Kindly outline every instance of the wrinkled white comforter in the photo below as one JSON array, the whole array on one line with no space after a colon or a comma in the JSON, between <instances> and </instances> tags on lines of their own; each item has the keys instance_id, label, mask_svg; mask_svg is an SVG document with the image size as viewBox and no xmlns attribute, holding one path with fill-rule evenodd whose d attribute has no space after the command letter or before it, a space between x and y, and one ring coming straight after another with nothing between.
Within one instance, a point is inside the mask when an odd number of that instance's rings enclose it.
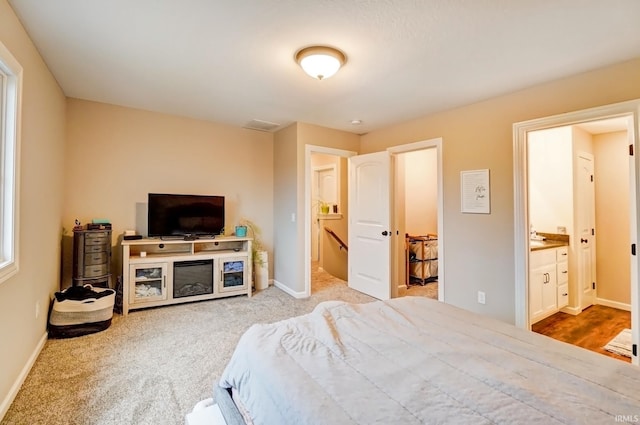
<instances>
[{"instance_id":1,"label":"wrinkled white comforter","mask_svg":"<svg viewBox=\"0 0 640 425\"><path fill-rule=\"evenodd\" d=\"M238 399L249 411L254 424L398 424L443 423L468 424L613 424L623 416L640 418L640 370L634 366L435 301L420 297L405 297L388 301L365 304L350 304L334 301L322 303L310 314L267 325L254 325L243 335L219 383L223 387L236 389Z\"/></svg>"}]
</instances>

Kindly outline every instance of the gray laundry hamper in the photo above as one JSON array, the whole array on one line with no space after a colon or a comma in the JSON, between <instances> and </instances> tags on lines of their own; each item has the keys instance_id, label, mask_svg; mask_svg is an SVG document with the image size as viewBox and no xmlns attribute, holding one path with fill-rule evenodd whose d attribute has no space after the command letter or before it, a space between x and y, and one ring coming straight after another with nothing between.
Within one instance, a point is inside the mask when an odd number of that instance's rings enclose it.
<instances>
[{"instance_id":1,"label":"gray laundry hamper","mask_svg":"<svg viewBox=\"0 0 640 425\"><path fill-rule=\"evenodd\" d=\"M115 290L107 288L94 288L89 285L82 287L71 287L56 293L49 319L49 338L68 338L80 336L106 330L111 324L115 299Z\"/></svg>"}]
</instances>

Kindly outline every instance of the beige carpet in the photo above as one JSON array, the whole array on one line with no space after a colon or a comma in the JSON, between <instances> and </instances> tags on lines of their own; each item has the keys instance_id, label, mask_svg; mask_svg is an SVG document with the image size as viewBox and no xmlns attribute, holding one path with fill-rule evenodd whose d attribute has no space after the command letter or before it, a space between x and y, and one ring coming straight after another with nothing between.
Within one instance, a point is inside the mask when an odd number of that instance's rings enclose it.
<instances>
[{"instance_id":1,"label":"beige carpet","mask_svg":"<svg viewBox=\"0 0 640 425\"><path fill-rule=\"evenodd\" d=\"M438 282L434 281L423 285L409 285L407 289L399 291L399 296L422 296L433 299L438 300Z\"/></svg>"},{"instance_id":2,"label":"beige carpet","mask_svg":"<svg viewBox=\"0 0 640 425\"><path fill-rule=\"evenodd\" d=\"M310 312L316 304L324 300L337 299L353 302L369 302L373 299L339 284L315 291L309 299L296 299L274 287L259 292L249 299L245 296L135 311L125 318L115 314L111 327L103 332L71 339L48 341L12 405L1 424L184 424L184 416L199 401L212 395L212 386L221 374L241 334L253 323L275 321Z\"/></svg>"},{"instance_id":3,"label":"beige carpet","mask_svg":"<svg viewBox=\"0 0 640 425\"><path fill-rule=\"evenodd\" d=\"M221 374L241 334L253 323L268 323L309 312L321 301L336 299L359 303L373 301L370 297L348 288L345 282L314 270L314 281L311 298L296 299L274 287L256 293L249 299L245 296L135 311L125 318L115 314L111 327L103 332L71 339L48 341L12 405L1 424L97 424L183 424L185 416L198 401L212 396L213 385ZM407 295L417 292L410 288Z\"/></svg>"}]
</instances>

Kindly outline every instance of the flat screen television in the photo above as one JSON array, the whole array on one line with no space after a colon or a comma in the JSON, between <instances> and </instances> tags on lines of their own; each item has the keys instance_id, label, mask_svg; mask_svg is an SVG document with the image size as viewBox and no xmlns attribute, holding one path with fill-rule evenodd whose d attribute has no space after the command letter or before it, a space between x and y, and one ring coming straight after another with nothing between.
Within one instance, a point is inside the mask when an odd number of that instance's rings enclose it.
<instances>
[{"instance_id":1,"label":"flat screen television","mask_svg":"<svg viewBox=\"0 0 640 425\"><path fill-rule=\"evenodd\" d=\"M225 196L169 194L148 193L148 237L213 236L223 234L225 223Z\"/></svg>"}]
</instances>

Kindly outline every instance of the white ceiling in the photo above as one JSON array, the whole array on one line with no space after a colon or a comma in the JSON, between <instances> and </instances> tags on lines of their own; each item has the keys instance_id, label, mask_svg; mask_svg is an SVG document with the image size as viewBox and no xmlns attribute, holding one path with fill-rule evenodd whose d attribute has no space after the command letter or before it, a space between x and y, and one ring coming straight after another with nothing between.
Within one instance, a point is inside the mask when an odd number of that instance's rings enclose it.
<instances>
[{"instance_id":1,"label":"white ceiling","mask_svg":"<svg viewBox=\"0 0 640 425\"><path fill-rule=\"evenodd\" d=\"M634 58L640 57L640 0L219 0L8 0L67 96L242 126L255 119L286 125L300 121L362 134L381 127L496 96L536 84ZM349 57L346 66L330 79L319 81L306 76L292 58L298 49L313 44L324 44L340 48ZM363 120L360 126L351 125L353 119Z\"/></svg>"}]
</instances>

